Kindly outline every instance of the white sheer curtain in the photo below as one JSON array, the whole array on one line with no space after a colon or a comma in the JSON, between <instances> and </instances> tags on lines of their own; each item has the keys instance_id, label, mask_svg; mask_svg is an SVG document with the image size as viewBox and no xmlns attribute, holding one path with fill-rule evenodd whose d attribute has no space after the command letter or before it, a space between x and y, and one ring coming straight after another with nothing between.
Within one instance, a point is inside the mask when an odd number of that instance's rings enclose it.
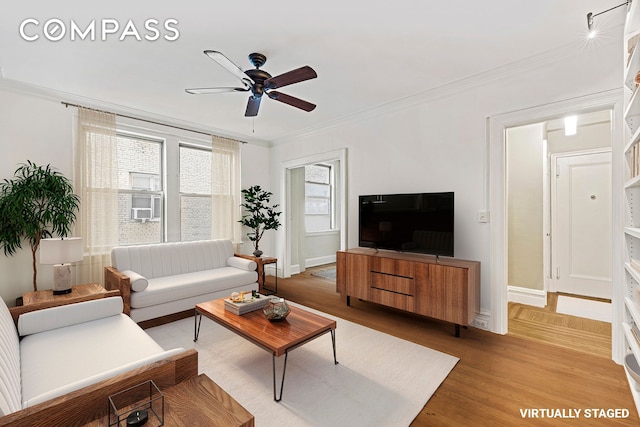
<instances>
[{"instance_id":1,"label":"white sheer curtain","mask_svg":"<svg viewBox=\"0 0 640 427\"><path fill-rule=\"evenodd\" d=\"M240 161L240 142L235 140L212 135L212 239L229 239L236 243L241 243L241 226L239 222L241 216Z\"/></svg>"},{"instance_id":2,"label":"white sheer curtain","mask_svg":"<svg viewBox=\"0 0 640 427\"><path fill-rule=\"evenodd\" d=\"M111 265L110 249L118 244L118 190L117 145L115 115L108 113L82 108L78 108L78 115L76 142L75 173L76 190L80 198L80 209L76 225L76 234L83 237L85 256L83 262L77 266L77 283L103 283L103 268Z\"/></svg>"}]
</instances>

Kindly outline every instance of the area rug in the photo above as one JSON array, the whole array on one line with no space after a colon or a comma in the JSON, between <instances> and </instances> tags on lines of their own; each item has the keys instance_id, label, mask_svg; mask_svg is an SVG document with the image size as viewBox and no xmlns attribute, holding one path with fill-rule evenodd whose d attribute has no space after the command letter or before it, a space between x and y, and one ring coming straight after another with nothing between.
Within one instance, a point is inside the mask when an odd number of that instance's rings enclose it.
<instances>
[{"instance_id":1,"label":"area rug","mask_svg":"<svg viewBox=\"0 0 640 427\"><path fill-rule=\"evenodd\" d=\"M456 364L458 358L307 308L311 311L337 320L336 339L338 365L334 365L330 334L325 335L294 350L289 354L282 401L278 403L273 400L272 358L269 353L204 317L198 341L193 343L194 319L190 318L146 330L164 348L184 347L197 349L199 354L199 371L206 374L255 416L255 425L259 427L278 426L408 426ZM282 370L283 356L275 360L278 378Z\"/></svg>"},{"instance_id":2,"label":"area rug","mask_svg":"<svg viewBox=\"0 0 640 427\"><path fill-rule=\"evenodd\" d=\"M311 275L314 276L321 277L330 280L335 281L336 279L336 269L335 267L331 267L329 268L323 269L312 272Z\"/></svg>"},{"instance_id":3,"label":"area rug","mask_svg":"<svg viewBox=\"0 0 640 427\"><path fill-rule=\"evenodd\" d=\"M611 323L612 315L612 309L610 303L580 298L571 297L560 295L558 297L556 311L558 313L596 320Z\"/></svg>"}]
</instances>

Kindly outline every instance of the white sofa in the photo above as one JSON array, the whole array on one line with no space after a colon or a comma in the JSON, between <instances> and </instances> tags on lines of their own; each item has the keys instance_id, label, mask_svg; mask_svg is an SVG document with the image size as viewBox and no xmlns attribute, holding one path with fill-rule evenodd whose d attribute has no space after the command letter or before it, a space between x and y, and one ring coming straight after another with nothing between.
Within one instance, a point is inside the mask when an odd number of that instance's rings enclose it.
<instances>
[{"instance_id":1,"label":"white sofa","mask_svg":"<svg viewBox=\"0 0 640 427\"><path fill-rule=\"evenodd\" d=\"M36 412L31 407L109 379L113 385L113 378L121 374L126 376L136 369L185 352L182 348L165 351L130 318L122 313L123 303L121 297L111 297L24 313L18 319L17 329L11 314L5 303L0 298L0 426L12 417L3 417L29 407L27 415L32 415ZM98 402L106 411L107 401L105 395L103 401ZM49 418L53 418L54 413L48 413Z\"/></svg>"},{"instance_id":2,"label":"white sofa","mask_svg":"<svg viewBox=\"0 0 640 427\"><path fill-rule=\"evenodd\" d=\"M112 267L105 268L105 288L110 289L118 289L123 297L126 312L134 321L139 322L192 309L198 303L228 296L233 292L258 290L256 266L254 261L234 256L231 240L210 240L190 242L175 242L133 246L115 247L111 253Z\"/></svg>"}]
</instances>

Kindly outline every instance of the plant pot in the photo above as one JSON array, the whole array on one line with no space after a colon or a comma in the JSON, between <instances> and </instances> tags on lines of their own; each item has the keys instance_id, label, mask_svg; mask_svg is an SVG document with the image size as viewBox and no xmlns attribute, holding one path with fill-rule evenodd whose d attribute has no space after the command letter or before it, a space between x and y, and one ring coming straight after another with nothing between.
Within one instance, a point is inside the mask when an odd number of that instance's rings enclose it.
<instances>
[{"instance_id":1,"label":"plant pot","mask_svg":"<svg viewBox=\"0 0 640 427\"><path fill-rule=\"evenodd\" d=\"M258 249L256 249L253 253L254 256L256 257L260 257L263 253L264 252Z\"/></svg>"}]
</instances>

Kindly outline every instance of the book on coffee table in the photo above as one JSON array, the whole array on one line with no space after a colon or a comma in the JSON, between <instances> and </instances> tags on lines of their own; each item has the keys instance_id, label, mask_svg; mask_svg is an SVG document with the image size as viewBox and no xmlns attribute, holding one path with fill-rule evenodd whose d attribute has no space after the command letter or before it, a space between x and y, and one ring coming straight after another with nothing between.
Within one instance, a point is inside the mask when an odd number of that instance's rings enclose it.
<instances>
[{"instance_id":1,"label":"book on coffee table","mask_svg":"<svg viewBox=\"0 0 640 427\"><path fill-rule=\"evenodd\" d=\"M250 293L244 297L244 301L240 302L235 302L228 298L224 298L224 306L226 310L238 315L246 314L246 313L263 308L269 300L269 297L259 294L257 294L261 297L252 297Z\"/></svg>"}]
</instances>

